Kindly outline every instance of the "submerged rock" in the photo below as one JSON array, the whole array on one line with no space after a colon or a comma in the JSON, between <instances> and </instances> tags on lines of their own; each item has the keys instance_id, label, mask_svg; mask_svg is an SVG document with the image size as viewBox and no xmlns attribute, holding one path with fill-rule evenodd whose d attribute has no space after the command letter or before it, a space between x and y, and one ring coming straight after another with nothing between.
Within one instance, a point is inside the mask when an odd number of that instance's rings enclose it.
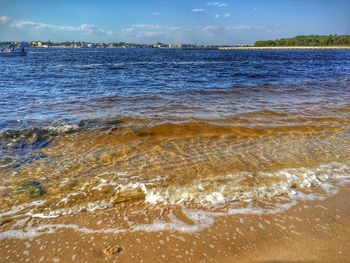
<instances>
[{"instance_id":1,"label":"submerged rock","mask_svg":"<svg viewBox=\"0 0 350 263\"><path fill-rule=\"evenodd\" d=\"M19 191L24 192L28 195L32 197L36 197L44 195L46 192L46 191L43 187L40 182L36 181L26 181L19 187Z\"/></svg>"}]
</instances>

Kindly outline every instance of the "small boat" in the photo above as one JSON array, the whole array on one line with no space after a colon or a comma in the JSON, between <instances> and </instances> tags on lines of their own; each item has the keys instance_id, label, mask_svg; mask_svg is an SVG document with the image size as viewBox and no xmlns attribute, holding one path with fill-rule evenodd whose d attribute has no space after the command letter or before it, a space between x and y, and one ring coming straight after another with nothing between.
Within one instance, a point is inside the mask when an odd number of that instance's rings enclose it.
<instances>
[{"instance_id":1,"label":"small boat","mask_svg":"<svg viewBox=\"0 0 350 263\"><path fill-rule=\"evenodd\" d=\"M21 56L25 56L27 55L27 51L4 51L0 52L0 57L10 57Z\"/></svg>"}]
</instances>

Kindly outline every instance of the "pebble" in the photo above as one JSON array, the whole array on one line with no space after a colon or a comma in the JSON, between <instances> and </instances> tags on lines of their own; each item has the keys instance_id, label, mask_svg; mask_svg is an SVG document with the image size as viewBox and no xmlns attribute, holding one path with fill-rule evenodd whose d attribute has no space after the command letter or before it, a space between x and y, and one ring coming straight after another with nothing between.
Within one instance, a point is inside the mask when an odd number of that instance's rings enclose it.
<instances>
[{"instance_id":1,"label":"pebble","mask_svg":"<svg viewBox=\"0 0 350 263\"><path fill-rule=\"evenodd\" d=\"M114 245L116 246L109 246L105 249L104 250L103 252L107 255L111 255L119 253L122 253L123 252L123 248L119 245Z\"/></svg>"}]
</instances>

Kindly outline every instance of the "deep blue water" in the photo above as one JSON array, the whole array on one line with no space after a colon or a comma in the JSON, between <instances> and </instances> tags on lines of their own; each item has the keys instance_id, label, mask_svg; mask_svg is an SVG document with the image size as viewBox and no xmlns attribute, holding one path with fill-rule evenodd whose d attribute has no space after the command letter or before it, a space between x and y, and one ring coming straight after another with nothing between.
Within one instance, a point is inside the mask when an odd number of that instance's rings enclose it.
<instances>
[{"instance_id":1,"label":"deep blue water","mask_svg":"<svg viewBox=\"0 0 350 263\"><path fill-rule=\"evenodd\" d=\"M217 50L202 51L145 49L31 49L27 57L0 58L0 130L22 129L30 125L39 125L43 123L65 122L72 123L82 120L111 118L122 116L173 118L189 118L193 117L218 118L245 112L264 109L281 111L308 110L319 107L336 107L350 102L350 51L337 50L333 51L317 50L301 51L221 51Z\"/></svg>"}]
</instances>

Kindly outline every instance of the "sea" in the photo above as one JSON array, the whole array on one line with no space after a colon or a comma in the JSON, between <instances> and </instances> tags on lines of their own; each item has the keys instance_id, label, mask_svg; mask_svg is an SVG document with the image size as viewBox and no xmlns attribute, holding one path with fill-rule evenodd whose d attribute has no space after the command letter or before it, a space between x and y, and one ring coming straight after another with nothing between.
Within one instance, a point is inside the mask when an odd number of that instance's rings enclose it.
<instances>
[{"instance_id":1,"label":"sea","mask_svg":"<svg viewBox=\"0 0 350 263\"><path fill-rule=\"evenodd\" d=\"M325 198L336 193L338 188L350 175L350 50L192 50L170 49L29 49L28 56L0 58L0 219L5 220L27 217L56 218L63 216L113 208L122 203L128 204L141 203L145 210L179 207L195 222L189 225L177 219L162 225L185 231L194 231L211 224L217 216L241 213L275 213L292 206L300 200Z\"/></svg>"}]
</instances>

